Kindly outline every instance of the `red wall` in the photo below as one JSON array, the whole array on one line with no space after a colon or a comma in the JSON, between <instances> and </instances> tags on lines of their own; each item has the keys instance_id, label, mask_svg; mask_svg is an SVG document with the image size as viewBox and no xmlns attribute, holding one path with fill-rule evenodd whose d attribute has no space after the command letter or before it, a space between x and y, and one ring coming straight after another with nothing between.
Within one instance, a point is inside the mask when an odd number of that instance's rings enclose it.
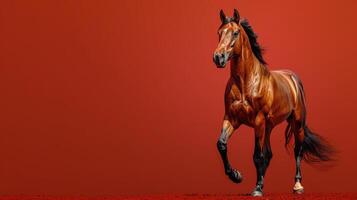
<instances>
[{"instance_id":1,"label":"red wall","mask_svg":"<svg viewBox=\"0 0 357 200\"><path fill-rule=\"evenodd\" d=\"M255 171L252 159L253 141L253 131L242 126L229 143L229 152L232 162L246 177L241 185L232 184L225 176L215 145L219 135L223 111L223 94L229 71L215 68L211 58L218 39L216 31L220 24L218 12L222 8L229 14L237 7L243 17L247 17L260 37L259 41L267 50L265 56L270 69L288 68L296 72L303 80L307 95L308 111L308 124L324 136L340 151L338 164L329 170L316 169L303 164L303 180L307 192L354 191L356 177L356 114L357 30L355 20L356 1L221 1L163 0L141 1L1 1L0 6L0 174L0 194L80 194L93 195L114 194L181 193L246 193L251 190L255 181ZM266 178L266 190L270 192L290 192L293 186L294 172L294 158L285 153L283 131L285 124L275 129L272 138L274 156Z\"/></svg>"}]
</instances>

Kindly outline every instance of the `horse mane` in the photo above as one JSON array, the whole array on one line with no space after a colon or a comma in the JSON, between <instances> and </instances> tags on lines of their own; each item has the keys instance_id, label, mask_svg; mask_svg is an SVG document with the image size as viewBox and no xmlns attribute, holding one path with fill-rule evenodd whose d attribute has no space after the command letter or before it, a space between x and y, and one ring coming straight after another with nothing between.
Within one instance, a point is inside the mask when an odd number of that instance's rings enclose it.
<instances>
[{"instance_id":1,"label":"horse mane","mask_svg":"<svg viewBox=\"0 0 357 200\"><path fill-rule=\"evenodd\" d=\"M264 50L259 44L257 41L258 36L255 33L249 23L247 19L242 19L240 23L247 35L248 36L251 47L252 50L257 59L263 64L267 64L265 60L264 59L262 53L263 55Z\"/></svg>"}]
</instances>

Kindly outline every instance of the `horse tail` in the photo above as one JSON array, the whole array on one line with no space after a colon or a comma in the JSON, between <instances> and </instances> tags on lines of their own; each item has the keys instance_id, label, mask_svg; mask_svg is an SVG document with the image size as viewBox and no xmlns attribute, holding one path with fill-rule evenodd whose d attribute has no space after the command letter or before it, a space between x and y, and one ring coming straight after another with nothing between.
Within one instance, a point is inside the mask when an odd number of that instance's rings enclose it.
<instances>
[{"instance_id":1,"label":"horse tail","mask_svg":"<svg viewBox=\"0 0 357 200\"><path fill-rule=\"evenodd\" d=\"M310 164L333 160L333 156L336 152L333 146L330 145L323 137L318 134L314 132L307 126L306 119L306 110L305 95L303 86L301 80L295 75L294 77L297 81L300 95L300 99L302 103L302 114L300 124L295 127L295 131L290 122L285 132L286 134L286 146L289 142L293 134L298 134L299 128L304 134L303 139L301 143L302 147L301 151L303 160ZM297 142L295 139L295 143Z\"/></svg>"},{"instance_id":2,"label":"horse tail","mask_svg":"<svg viewBox=\"0 0 357 200\"><path fill-rule=\"evenodd\" d=\"M306 126L303 127L304 131L304 138L302 144L302 158L308 163L317 163L323 161L329 161L333 160L331 156L335 153L334 149L324 138L317 134L313 132Z\"/></svg>"}]
</instances>

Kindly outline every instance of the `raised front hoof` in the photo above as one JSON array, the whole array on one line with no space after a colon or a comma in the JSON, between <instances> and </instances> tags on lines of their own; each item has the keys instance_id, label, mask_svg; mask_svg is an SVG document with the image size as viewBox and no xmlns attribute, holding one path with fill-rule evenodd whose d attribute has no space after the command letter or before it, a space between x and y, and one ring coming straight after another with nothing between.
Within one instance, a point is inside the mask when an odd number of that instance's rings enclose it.
<instances>
[{"instance_id":1,"label":"raised front hoof","mask_svg":"<svg viewBox=\"0 0 357 200\"><path fill-rule=\"evenodd\" d=\"M299 195L303 194L304 193L304 189L303 188L301 189L293 189L293 193Z\"/></svg>"},{"instance_id":2,"label":"raised front hoof","mask_svg":"<svg viewBox=\"0 0 357 200\"><path fill-rule=\"evenodd\" d=\"M228 173L226 173L231 181L235 183L241 183L243 179L243 177L239 171L235 169L231 169Z\"/></svg>"}]
</instances>

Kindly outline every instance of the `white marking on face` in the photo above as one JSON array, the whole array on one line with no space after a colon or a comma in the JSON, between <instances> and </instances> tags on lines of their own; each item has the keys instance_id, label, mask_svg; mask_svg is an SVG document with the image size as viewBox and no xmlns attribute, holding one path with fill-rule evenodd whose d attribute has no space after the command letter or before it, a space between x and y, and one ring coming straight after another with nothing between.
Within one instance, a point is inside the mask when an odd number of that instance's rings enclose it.
<instances>
[{"instance_id":1,"label":"white marking on face","mask_svg":"<svg viewBox=\"0 0 357 200\"><path fill-rule=\"evenodd\" d=\"M226 49L227 53L230 53L233 49L235 43L237 39L233 35L233 31L229 32L229 28L231 27L229 27L222 29L220 32L220 39L221 37L220 45L219 45L221 50L222 48ZM226 35L229 34L231 35Z\"/></svg>"}]
</instances>

